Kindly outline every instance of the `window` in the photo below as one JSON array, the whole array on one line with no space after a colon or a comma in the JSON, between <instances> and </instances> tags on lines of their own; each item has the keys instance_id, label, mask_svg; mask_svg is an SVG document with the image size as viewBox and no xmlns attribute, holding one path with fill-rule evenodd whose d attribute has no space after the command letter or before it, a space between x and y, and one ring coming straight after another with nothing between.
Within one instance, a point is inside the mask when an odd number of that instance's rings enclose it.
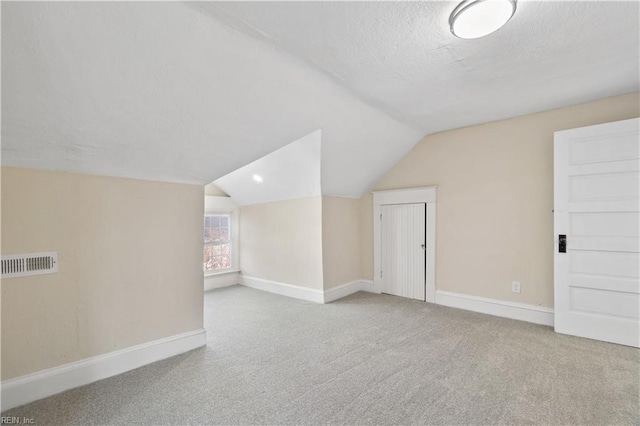
<instances>
[{"instance_id":1,"label":"window","mask_svg":"<svg viewBox=\"0 0 640 426\"><path fill-rule=\"evenodd\" d=\"M216 271L230 269L232 264L231 237L231 214L205 214L204 219L204 256L203 267L205 272L210 271Z\"/></svg>"}]
</instances>

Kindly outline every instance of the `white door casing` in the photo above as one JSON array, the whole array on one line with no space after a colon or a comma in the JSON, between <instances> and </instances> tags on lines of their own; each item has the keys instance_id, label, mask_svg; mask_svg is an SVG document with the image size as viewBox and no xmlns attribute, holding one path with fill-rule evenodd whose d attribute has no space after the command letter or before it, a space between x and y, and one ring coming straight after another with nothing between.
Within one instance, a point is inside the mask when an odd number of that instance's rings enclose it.
<instances>
[{"instance_id":1,"label":"white door casing","mask_svg":"<svg viewBox=\"0 0 640 426\"><path fill-rule=\"evenodd\" d=\"M425 301L425 214L426 203L411 204L382 205L380 218L381 222L381 258L382 264L381 277L383 293Z\"/></svg>"},{"instance_id":2,"label":"white door casing","mask_svg":"<svg viewBox=\"0 0 640 426\"><path fill-rule=\"evenodd\" d=\"M374 284L374 292L381 293L383 285L381 276L382 266L381 225L380 214L384 205L414 204L424 203L426 207L426 250L424 254L426 259L425 276L425 295L424 300L435 304L436 280L435 264L436 232L436 186L428 187L403 189L383 191L377 191L373 193L374 262L373 280Z\"/></svg>"},{"instance_id":3,"label":"white door casing","mask_svg":"<svg viewBox=\"0 0 640 426\"><path fill-rule=\"evenodd\" d=\"M640 348L640 118L557 132L554 141L554 268L555 328L556 332L632 346ZM559 252L560 235L566 235L566 253Z\"/></svg>"}]
</instances>

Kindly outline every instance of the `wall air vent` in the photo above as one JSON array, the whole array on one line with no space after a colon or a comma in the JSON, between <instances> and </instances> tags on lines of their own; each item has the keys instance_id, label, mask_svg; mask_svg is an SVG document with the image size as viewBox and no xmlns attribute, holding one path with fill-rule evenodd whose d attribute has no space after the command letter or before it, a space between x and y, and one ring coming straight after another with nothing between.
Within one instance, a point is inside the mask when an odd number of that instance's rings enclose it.
<instances>
[{"instance_id":1,"label":"wall air vent","mask_svg":"<svg viewBox=\"0 0 640 426\"><path fill-rule=\"evenodd\" d=\"M20 277L47 274L58 272L57 261L57 252L46 252L44 253L37 253L13 255L1 256L1 278L7 278Z\"/></svg>"}]
</instances>

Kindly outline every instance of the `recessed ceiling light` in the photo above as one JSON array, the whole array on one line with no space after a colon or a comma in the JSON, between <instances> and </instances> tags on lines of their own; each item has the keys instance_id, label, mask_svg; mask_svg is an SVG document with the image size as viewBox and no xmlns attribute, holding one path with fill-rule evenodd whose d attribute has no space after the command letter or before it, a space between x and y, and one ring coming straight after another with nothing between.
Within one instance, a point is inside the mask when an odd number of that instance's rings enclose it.
<instances>
[{"instance_id":1,"label":"recessed ceiling light","mask_svg":"<svg viewBox=\"0 0 640 426\"><path fill-rule=\"evenodd\" d=\"M496 31L508 22L516 11L516 0L465 0L456 7L450 16L449 23L451 32L457 37L465 39L472 39L482 37Z\"/></svg>"},{"instance_id":2,"label":"recessed ceiling light","mask_svg":"<svg viewBox=\"0 0 640 426\"><path fill-rule=\"evenodd\" d=\"M259 182L263 182L263 178L259 175L255 174L252 175L254 176L252 176L254 180L254 181Z\"/></svg>"}]
</instances>

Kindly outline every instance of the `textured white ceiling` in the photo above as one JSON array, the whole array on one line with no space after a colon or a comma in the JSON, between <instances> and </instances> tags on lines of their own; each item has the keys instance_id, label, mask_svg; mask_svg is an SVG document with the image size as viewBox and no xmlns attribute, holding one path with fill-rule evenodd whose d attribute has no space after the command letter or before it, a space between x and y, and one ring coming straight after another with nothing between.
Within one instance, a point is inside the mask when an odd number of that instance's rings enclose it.
<instances>
[{"instance_id":1,"label":"textured white ceiling","mask_svg":"<svg viewBox=\"0 0 640 426\"><path fill-rule=\"evenodd\" d=\"M533 1L519 0L515 15L505 27L487 37L475 40L463 40L450 35L447 18L459 1L385 2L232 2L198 3L199 7L254 37L263 39L307 61L315 67L326 72L364 100L395 117L428 133L511 117L635 91L639 89L640 22L640 3L636 1L619 2L605 1Z\"/></svg>"},{"instance_id":2,"label":"textured white ceiling","mask_svg":"<svg viewBox=\"0 0 640 426\"><path fill-rule=\"evenodd\" d=\"M500 31L478 40L458 40L448 32L447 19L456 2L290 2L226 3L121 2L62 2L22 3L2 2L2 163L10 165L169 181L208 183L317 129L322 129L322 193L332 195L359 196L397 161L425 134L639 90L639 2L519 2L515 17Z\"/></svg>"},{"instance_id":3,"label":"textured white ceiling","mask_svg":"<svg viewBox=\"0 0 640 426\"><path fill-rule=\"evenodd\" d=\"M323 193L356 197L364 192L381 174L404 155L423 135L359 100L322 73L283 52L247 36L184 4L167 2L2 2L2 164L8 165L177 182L208 183L315 130L323 129L322 164Z\"/></svg>"},{"instance_id":4,"label":"textured white ceiling","mask_svg":"<svg viewBox=\"0 0 640 426\"><path fill-rule=\"evenodd\" d=\"M212 183L230 196L239 205L247 205L322 195L321 194L321 130L317 130L271 153L216 180ZM260 177L264 180L260 183L253 179L254 174Z\"/></svg>"}]
</instances>

